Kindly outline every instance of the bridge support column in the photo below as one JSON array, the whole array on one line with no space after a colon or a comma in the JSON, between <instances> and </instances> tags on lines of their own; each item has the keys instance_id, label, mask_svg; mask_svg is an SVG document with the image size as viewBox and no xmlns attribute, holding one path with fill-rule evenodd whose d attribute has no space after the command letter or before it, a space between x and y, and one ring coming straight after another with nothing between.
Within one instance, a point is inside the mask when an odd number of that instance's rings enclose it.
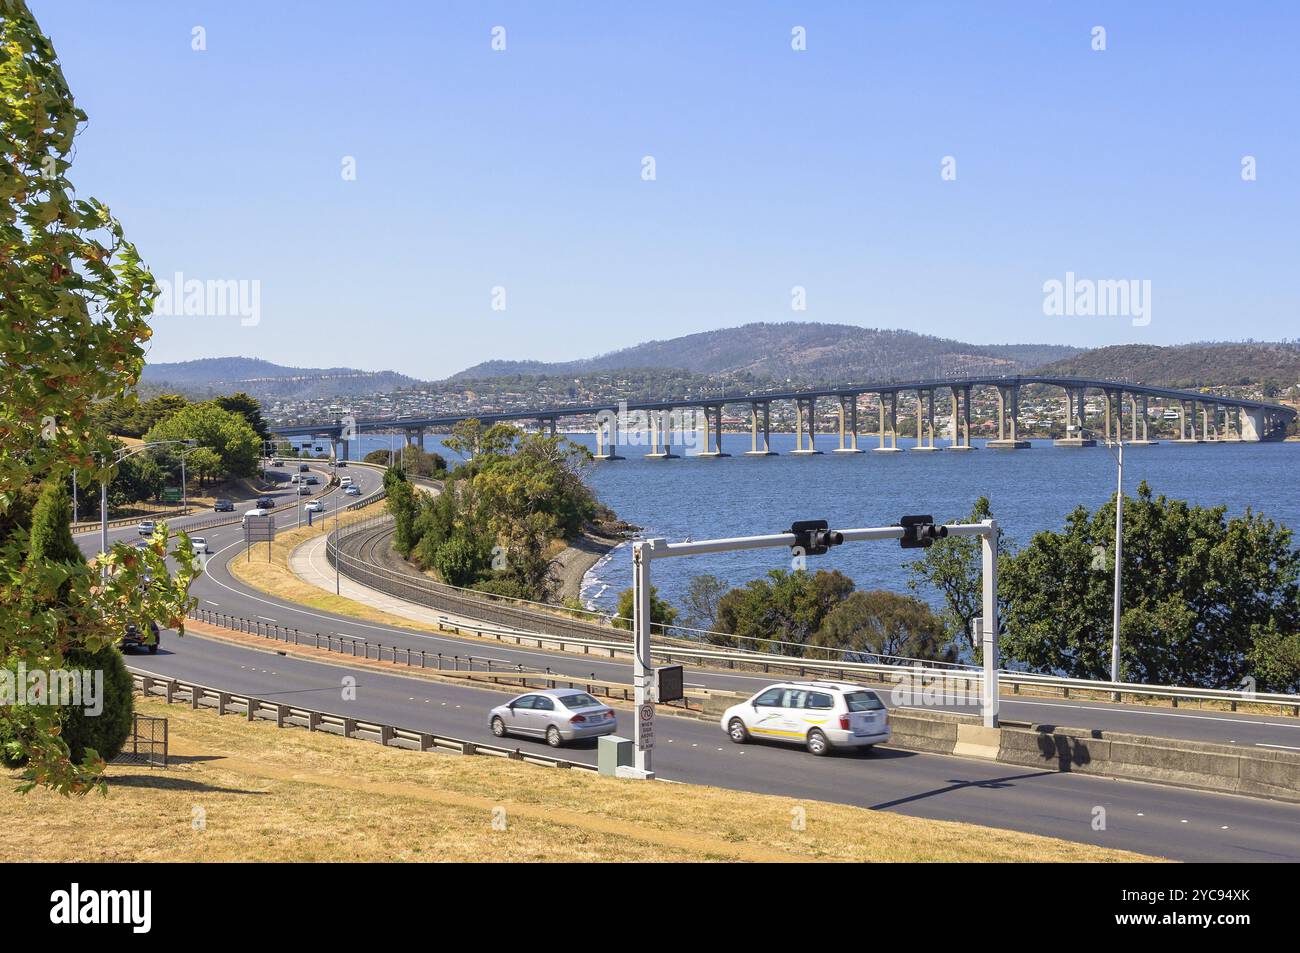
<instances>
[{"instance_id":1,"label":"bridge support column","mask_svg":"<svg viewBox=\"0 0 1300 953\"><path fill-rule=\"evenodd\" d=\"M1198 416L1199 403L1194 400L1190 402L1179 400L1180 428L1180 439L1175 443L1184 444L1194 444L1202 442L1197 420Z\"/></svg>"},{"instance_id":2,"label":"bridge support column","mask_svg":"<svg viewBox=\"0 0 1300 953\"><path fill-rule=\"evenodd\" d=\"M1149 446L1159 442L1149 440L1149 399L1147 395L1130 394L1131 432L1130 446Z\"/></svg>"},{"instance_id":3,"label":"bridge support column","mask_svg":"<svg viewBox=\"0 0 1300 953\"><path fill-rule=\"evenodd\" d=\"M407 445L423 448L425 432L424 428L416 427L411 428L404 428L404 438Z\"/></svg>"},{"instance_id":4,"label":"bridge support column","mask_svg":"<svg viewBox=\"0 0 1300 953\"><path fill-rule=\"evenodd\" d=\"M838 418L839 432L839 447L832 452L843 454L854 454L862 452L858 447L858 395L840 395L839 400Z\"/></svg>"},{"instance_id":5,"label":"bridge support column","mask_svg":"<svg viewBox=\"0 0 1300 953\"><path fill-rule=\"evenodd\" d=\"M651 452L644 455L648 459L675 459L677 455L672 453L671 444L671 422L670 411L664 410L650 410L648 414L651 436Z\"/></svg>"},{"instance_id":6,"label":"bridge support column","mask_svg":"<svg viewBox=\"0 0 1300 953\"><path fill-rule=\"evenodd\" d=\"M760 456L775 455L770 448L770 402L764 402L751 402L750 406L751 428L751 449L745 455Z\"/></svg>"},{"instance_id":7,"label":"bridge support column","mask_svg":"<svg viewBox=\"0 0 1300 953\"><path fill-rule=\"evenodd\" d=\"M917 445L912 449L920 451L936 451L944 449L936 445L935 441L934 412L934 389L917 389Z\"/></svg>"},{"instance_id":8,"label":"bridge support column","mask_svg":"<svg viewBox=\"0 0 1300 953\"><path fill-rule=\"evenodd\" d=\"M970 404L971 388L954 385L951 389L949 437L949 450L974 450L970 443Z\"/></svg>"},{"instance_id":9,"label":"bridge support column","mask_svg":"<svg viewBox=\"0 0 1300 953\"><path fill-rule=\"evenodd\" d=\"M879 392L879 399L880 423L879 430L879 446L874 448L874 452L899 452L897 445L897 392ZM888 446L886 442L888 437Z\"/></svg>"},{"instance_id":10,"label":"bridge support column","mask_svg":"<svg viewBox=\"0 0 1300 953\"><path fill-rule=\"evenodd\" d=\"M1267 414L1262 408L1258 409L1242 407L1240 411L1240 439L1249 442L1258 442L1266 439L1267 430L1266 425Z\"/></svg>"},{"instance_id":11,"label":"bridge support column","mask_svg":"<svg viewBox=\"0 0 1300 953\"><path fill-rule=\"evenodd\" d=\"M1224 406L1224 425L1222 439L1228 442L1240 442L1242 438L1240 429L1241 407Z\"/></svg>"},{"instance_id":12,"label":"bridge support column","mask_svg":"<svg viewBox=\"0 0 1300 953\"><path fill-rule=\"evenodd\" d=\"M1096 445L1096 440L1086 435L1086 392L1081 388L1067 388L1065 390L1066 405L1065 436L1054 440L1054 446L1065 447L1092 447Z\"/></svg>"},{"instance_id":13,"label":"bridge support column","mask_svg":"<svg viewBox=\"0 0 1300 953\"><path fill-rule=\"evenodd\" d=\"M619 416L616 411L602 411L596 415L595 433L596 451L593 455L595 459L606 461L620 460L625 458L618 455L618 446Z\"/></svg>"},{"instance_id":14,"label":"bridge support column","mask_svg":"<svg viewBox=\"0 0 1300 953\"><path fill-rule=\"evenodd\" d=\"M998 405L998 438L987 443L988 447L994 449L1020 449L1029 448L1030 444L1026 441L1019 439L1018 430L1019 404L1019 395L1020 389L1018 384L997 385Z\"/></svg>"},{"instance_id":15,"label":"bridge support column","mask_svg":"<svg viewBox=\"0 0 1300 953\"><path fill-rule=\"evenodd\" d=\"M798 455L814 455L820 453L815 447L815 433L816 429L815 410L815 398L796 398L795 402L796 418L796 448L792 453ZM808 438L807 449L804 448L803 437L806 428Z\"/></svg>"},{"instance_id":16,"label":"bridge support column","mask_svg":"<svg viewBox=\"0 0 1300 953\"><path fill-rule=\"evenodd\" d=\"M708 458L716 458L728 456L722 449L721 445L722 427L722 415L723 405L703 406L704 424L705 450L695 455Z\"/></svg>"}]
</instances>

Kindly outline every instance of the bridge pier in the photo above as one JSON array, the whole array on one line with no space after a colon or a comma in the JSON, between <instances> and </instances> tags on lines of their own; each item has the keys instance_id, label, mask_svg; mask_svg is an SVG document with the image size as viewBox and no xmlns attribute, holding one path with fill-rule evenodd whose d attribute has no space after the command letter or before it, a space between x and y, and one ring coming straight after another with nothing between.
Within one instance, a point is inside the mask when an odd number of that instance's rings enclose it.
<instances>
[{"instance_id":1,"label":"bridge pier","mask_svg":"<svg viewBox=\"0 0 1300 953\"><path fill-rule=\"evenodd\" d=\"M704 427L705 449L696 455L701 457L712 458L726 457L730 455L723 451L721 445L723 404L704 405Z\"/></svg>"},{"instance_id":2,"label":"bridge pier","mask_svg":"<svg viewBox=\"0 0 1300 953\"><path fill-rule=\"evenodd\" d=\"M891 391L887 393L882 391L878 394L880 407L879 446L873 449L874 452L900 452L897 443L897 391ZM887 435L889 443L886 445Z\"/></svg>"},{"instance_id":3,"label":"bridge pier","mask_svg":"<svg viewBox=\"0 0 1300 953\"><path fill-rule=\"evenodd\" d=\"M1179 400L1180 438L1174 443L1181 444L1194 444L1202 442L1198 437L1197 422L1197 402Z\"/></svg>"},{"instance_id":4,"label":"bridge pier","mask_svg":"<svg viewBox=\"0 0 1300 953\"><path fill-rule=\"evenodd\" d=\"M1054 446L1063 447L1092 447L1096 445L1096 440L1086 435L1086 391L1082 388L1065 388L1066 408L1066 436L1054 440Z\"/></svg>"},{"instance_id":5,"label":"bridge pier","mask_svg":"<svg viewBox=\"0 0 1300 953\"><path fill-rule=\"evenodd\" d=\"M425 434L425 429L422 427L407 427L403 428L404 434L404 439L407 446L414 446L423 449Z\"/></svg>"},{"instance_id":6,"label":"bridge pier","mask_svg":"<svg viewBox=\"0 0 1300 953\"><path fill-rule=\"evenodd\" d=\"M929 452L943 450L935 442L934 409L934 389L917 389L917 443L913 450Z\"/></svg>"},{"instance_id":7,"label":"bridge pier","mask_svg":"<svg viewBox=\"0 0 1300 953\"><path fill-rule=\"evenodd\" d=\"M838 418L839 434L839 447L832 452L842 454L855 454L863 452L858 448L858 395L840 395L839 400ZM847 430L847 444L846 441L846 426Z\"/></svg>"},{"instance_id":8,"label":"bridge pier","mask_svg":"<svg viewBox=\"0 0 1300 953\"><path fill-rule=\"evenodd\" d=\"M960 387L954 385L951 389L951 415L949 429L950 450L972 450L970 439L971 426L970 428L971 409L970 405L971 387Z\"/></svg>"},{"instance_id":9,"label":"bridge pier","mask_svg":"<svg viewBox=\"0 0 1300 953\"><path fill-rule=\"evenodd\" d=\"M679 456L672 453L671 444L671 411L661 409L649 411L647 416L649 420L651 437L651 451L643 456L648 459L675 459Z\"/></svg>"},{"instance_id":10,"label":"bridge pier","mask_svg":"<svg viewBox=\"0 0 1300 953\"><path fill-rule=\"evenodd\" d=\"M751 426L751 450L745 455L756 456L776 455L770 448L770 401L751 402L750 406ZM760 444L760 406L761 408L761 447Z\"/></svg>"},{"instance_id":11,"label":"bridge pier","mask_svg":"<svg viewBox=\"0 0 1300 953\"><path fill-rule=\"evenodd\" d=\"M1018 428L1019 406L1019 384L997 384L998 438L988 442L987 446L992 449L1022 449L1031 447L1029 442L1019 439Z\"/></svg>"},{"instance_id":12,"label":"bridge pier","mask_svg":"<svg viewBox=\"0 0 1300 953\"><path fill-rule=\"evenodd\" d=\"M618 442L619 418L617 412L603 411L597 414L595 432L596 450L593 455L594 459L606 461L620 460L625 459L617 454ZM608 449L606 449L606 434L608 434Z\"/></svg>"},{"instance_id":13,"label":"bridge pier","mask_svg":"<svg viewBox=\"0 0 1300 953\"><path fill-rule=\"evenodd\" d=\"M796 419L796 449L791 452L795 455L814 455L822 453L815 448L816 423L815 416L815 397L795 399ZM807 448L805 449L803 439L805 428L807 432Z\"/></svg>"},{"instance_id":14,"label":"bridge pier","mask_svg":"<svg viewBox=\"0 0 1300 953\"><path fill-rule=\"evenodd\" d=\"M1129 446L1150 446L1159 443L1149 438L1149 396L1130 393L1131 435ZM1141 409L1139 414L1139 405Z\"/></svg>"}]
</instances>

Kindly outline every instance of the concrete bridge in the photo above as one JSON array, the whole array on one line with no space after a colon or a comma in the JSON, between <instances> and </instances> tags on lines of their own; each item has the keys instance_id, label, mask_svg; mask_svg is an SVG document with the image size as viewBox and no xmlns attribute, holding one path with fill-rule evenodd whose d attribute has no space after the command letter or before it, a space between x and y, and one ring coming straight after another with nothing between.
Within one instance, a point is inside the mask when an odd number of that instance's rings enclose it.
<instances>
[{"instance_id":1,"label":"concrete bridge","mask_svg":"<svg viewBox=\"0 0 1300 953\"><path fill-rule=\"evenodd\" d=\"M469 418L489 423L535 421L555 434L561 419L591 418L595 426L597 459L618 460L619 434L637 433L637 444L648 433L651 458L672 458L672 431L702 433L704 445L699 456L721 457L722 409L728 405L746 407L750 423L751 448L746 455L770 455L771 405L789 402L795 409L796 454L817 454L816 409L819 402L831 401L838 418L836 453L861 453L860 440L878 438L877 452L897 452L899 413L916 419L917 451L971 450L971 399L978 390L992 390L996 399L996 436L985 445L993 449L1023 449L1030 445L1021 435L1021 391L1033 384L1060 390L1064 436L1054 442L1059 446L1093 446L1096 433L1106 443L1150 444L1150 401L1154 398L1178 412L1178 444L1281 440L1298 411L1284 405L1109 380L1053 376L987 376L979 377L846 386L819 390L793 390L711 396L677 400L554 406L506 412L422 417L353 418L271 428L279 436L329 439L336 458L348 459L347 437L367 432L403 432L408 443L420 445L427 430L445 429ZM874 434L862 433L858 424L864 400L878 407L878 426ZM950 412L945 445L940 443L936 428L936 406L947 400ZM1088 425L1086 400L1089 393L1102 395L1104 408L1093 426Z\"/></svg>"}]
</instances>

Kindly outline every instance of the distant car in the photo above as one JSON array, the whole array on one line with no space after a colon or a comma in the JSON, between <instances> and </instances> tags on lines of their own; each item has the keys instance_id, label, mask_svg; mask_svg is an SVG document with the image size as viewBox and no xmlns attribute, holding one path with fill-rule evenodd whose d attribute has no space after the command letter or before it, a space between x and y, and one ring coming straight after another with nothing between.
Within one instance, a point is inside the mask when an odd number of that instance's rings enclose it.
<instances>
[{"instance_id":1,"label":"distant car","mask_svg":"<svg viewBox=\"0 0 1300 953\"><path fill-rule=\"evenodd\" d=\"M299 472L308 472L310 467L306 464L301 464L297 467Z\"/></svg>"},{"instance_id":2,"label":"distant car","mask_svg":"<svg viewBox=\"0 0 1300 953\"><path fill-rule=\"evenodd\" d=\"M274 458L271 465L278 467L283 465L283 460L279 458Z\"/></svg>"},{"instance_id":3,"label":"distant car","mask_svg":"<svg viewBox=\"0 0 1300 953\"><path fill-rule=\"evenodd\" d=\"M160 631L157 623L149 622L149 635L153 636L151 640L146 636L141 634L138 627L134 624L128 624L121 643L123 651L127 648L146 648L150 654L156 654L160 643Z\"/></svg>"},{"instance_id":4,"label":"distant car","mask_svg":"<svg viewBox=\"0 0 1300 953\"><path fill-rule=\"evenodd\" d=\"M345 460L340 460L336 462L336 466L340 468L345 468L348 466L348 462Z\"/></svg>"},{"instance_id":5,"label":"distant car","mask_svg":"<svg viewBox=\"0 0 1300 953\"><path fill-rule=\"evenodd\" d=\"M516 697L505 704L492 709L489 715L489 725L494 735L499 738L512 734L542 738L553 748L570 741L609 734L617 729L615 712L585 691L570 689L530 692Z\"/></svg>"},{"instance_id":6,"label":"distant car","mask_svg":"<svg viewBox=\"0 0 1300 953\"><path fill-rule=\"evenodd\" d=\"M299 496L305 495L309 495L313 492L309 485L304 483L299 486L298 493Z\"/></svg>"},{"instance_id":7,"label":"distant car","mask_svg":"<svg viewBox=\"0 0 1300 953\"><path fill-rule=\"evenodd\" d=\"M349 484L344 489L345 495L357 496L361 495L361 491L360 487L354 484Z\"/></svg>"},{"instance_id":8,"label":"distant car","mask_svg":"<svg viewBox=\"0 0 1300 953\"><path fill-rule=\"evenodd\" d=\"M267 496L262 496L257 499L255 504L258 508L267 509L273 508L275 504L275 500L271 497Z\"/></svg>"},{"instance_id":9,"label":"distant car","mask_svg":"<svg viewBox=\"0 0 1300 953\"><path fill-rule=\"evenodd\" d=\"M214 502L214 506L213 508L215 512L234 512L234 505L233 501L225 499L219 499Z\"/></svg>"},{"instance_id":10,"label":"distant car","mask_svg":"<svg viewBox=\"0 0 1300 953\"><path fill-rule=\"evenodd\" d=\"M305 478L304 482L309 485L318 485L319 479L314 475L310 475Z\"/></svg>"},{"instance_id":11,"label":"distant car","mask_svg":"<svg viewBox=\"0 0 1300 953\"><path fill-rule=\"evenodd\" d=\"M249 517L259 517L268 515L268 511L261 508L253 508L243 514L242 522L246 522Z\"/></svg>"},{"instance_id":12,"label":"distant car","mask_svg":"<svg viewBox=\"0 0 1300 953\"><path fill-rule=\"evenodd\" d=\"M156 524L154 520L143 520L138 525L138 533L142 536L151 536L155 532Z\"/></svg>"},{"instance_id":13,"label":"distant car","mask_svg":"<svg viewBox=\"0 0 1300 953\"><path fill-rule=\"evenodd\" d=\"M823 756L838 748L870 749L875 744L888 742L891 733L884 704L874 690L851 684L822 681L790 681L769 686L747 700L727 709L720 719L721 726L733 743L743 744L755 738L802 744L814 755Z\"/></svg>"},{"instance_id":14,"label":"distant car","mask_svg":"<svg viewBox=\"0 0 1300 953\"><path fill-rule=\"evenodd\" d=\"M339 481L340 486L348 486L352 484L352 478L349 476L342 476Z\"/></svg>"},{"instance_id":15,"label":"distant car","mask_svg":"<svg viewBox=\"0 0 1300 953\"><path fill-rule=\"evenodd\" d=\"M305 510L308 512L323 512L325 508L323 502L319 499L313 499L305 504Z\"/></svg>"},{"instance_id":16,"label":"distant car","mask_svg":"<svg viewBox=\"0 0 1300 953\"><path fill-rule=\"evenodd\" d=\"M201 536L191 536L190 539L194 552L206 554L211 552L205 537Z\"/></svg>"}]
</instances>

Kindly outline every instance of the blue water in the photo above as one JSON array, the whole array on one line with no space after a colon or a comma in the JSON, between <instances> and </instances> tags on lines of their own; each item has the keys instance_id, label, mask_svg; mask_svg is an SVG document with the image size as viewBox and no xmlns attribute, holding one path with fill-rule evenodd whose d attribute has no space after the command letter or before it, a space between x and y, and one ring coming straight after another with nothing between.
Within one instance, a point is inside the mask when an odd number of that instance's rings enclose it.
<instances>
[{"instance_id":1,"label":"blue water","mask_svg":"<svg viewBox=\"0 0 1300 953\"><path fill-rule=\"evenodd\" d=\"M875 439L862 439L863 454L841 455L828 452L839 443L834 437L818 439L823 454L813 457L790 456L794 436L774 433L771 447L781 455L763 458L742 456L750 448L749 434L725 434L722 448L733 456L717 460L689 456L668 460L644 460L645 447L620 447L628 459L594 464L589 478L599 497L624 519L672 541L787 531L792 520L824 518L835 528L894 524L903 514L928 513L945 522L966 516L979 495L989 497L995 516L1011 540L1024 544L1039 530L1062 528L1067 513L1080 504L1095 509L1115 492L1116 464L1107 448L1053 448L1049 441L1033 441L1032 449L923 453L872 453ZM1300 443L1292 443L1171 445L1125 448L1125 488L1131 496L1144 478L1157 493L1203 505L1226 505L1231 516L1249 509L1300 530ZM785 551L766 550L656 562L654 581L661 594L677 605L693 575L711 573L737 586L774 568L790 568ZM848 544L822 557L809 557L809 568L836 568L853 578L858 587L906 591L905 553L894 542ZM583 598L605 610L613 607L619 591L631 585L630 547L623 545L588 575ZM386 435L361 437L365 451L391 445ZM572 434L571 439L594 449L593 434ZM443 453L440 440L430 435L425 446Z\"/></svg>"}]
</instances>

